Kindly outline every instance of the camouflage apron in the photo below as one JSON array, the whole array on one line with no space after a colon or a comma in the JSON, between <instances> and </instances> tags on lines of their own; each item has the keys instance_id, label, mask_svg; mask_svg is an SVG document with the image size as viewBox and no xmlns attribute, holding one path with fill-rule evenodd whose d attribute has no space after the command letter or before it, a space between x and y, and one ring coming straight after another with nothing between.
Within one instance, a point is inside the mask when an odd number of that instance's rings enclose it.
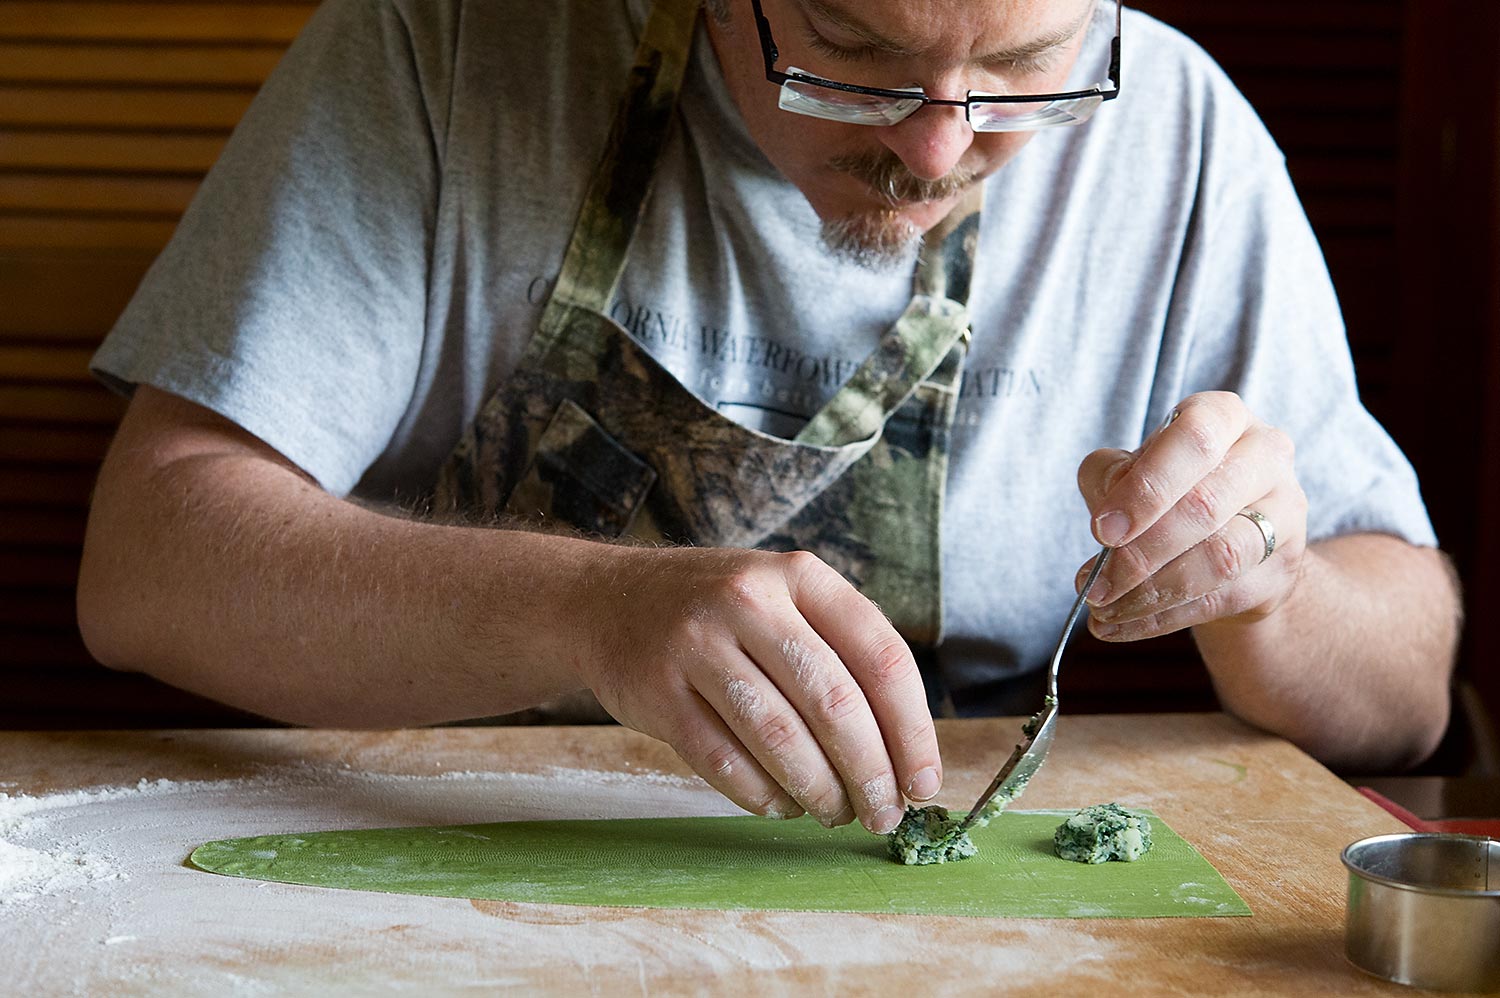
<instances>
[{"instance_id":1,"label":"camouflage apron","mask_svg":"<svg viewBox=\"0 0 1500 998\"><path fill-rule=\"evenodd\" d=\"M556 285L515 373L489 398L441 471L433 499L434 512L483 520L502 514L570 526L603 538L633 537L666 543L813 551L876 602L915 649L930 649L942 639L941 518L952 418L969 337L966 304L978 227L979 189L928 236L909 306L866 361L793 440L779 438L739 425L698 399L607 316L671 121L694 30L699 0L657 0L648 21L603 155L588 188Z\"/></svg>"}]
</instances>

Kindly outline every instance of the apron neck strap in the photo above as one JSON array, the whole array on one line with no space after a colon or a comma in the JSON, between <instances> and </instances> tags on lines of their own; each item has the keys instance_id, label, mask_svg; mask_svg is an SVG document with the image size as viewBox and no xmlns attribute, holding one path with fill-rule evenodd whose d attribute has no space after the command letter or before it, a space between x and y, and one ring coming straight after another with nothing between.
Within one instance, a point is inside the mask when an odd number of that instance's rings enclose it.
<instances>
[{"instance_id":1,"label":"apron neck strap","mask_svg":"<svg viewBox=\"0 0 1500 998\"><path fill-rule=\"evenodd\" d=\"M976 183L959 203L925 237L915 274L912 301L873 353L796 436L798 442L822 446L843 446L874 439L890 416L926 382L956 398L970 335L967 302L972 281L984 187ZM940 409L945 429L954 416L952 399Z\"/></svg>"},{"instance_id":2,"label":"apron neck strap","mask_svg":"<svg viewBox=\"0 0 1500 998\"><path fill-rule=\"evenodd\" d=\"M605 148L589 184L547 311L558 305L570 305L598 312L606 312L619 282L642 209L650 193L658 159L672 121L693 40L701 0L656 0L641 36L624 93L620 99Z\"/></svg>"},{"instance_id":3,"label":"apron neck strap","mask_svg":"<svg viewBox=\"0 0 1500 998\"><path fill-rule=\"evenodd\" d=\"M948 299L960 305L966 305L969 297L979 231L979 221L983 206L983 183L974 183L963 198L925 237L914 279L914 294Z\"/></svg>"}]
</instances>

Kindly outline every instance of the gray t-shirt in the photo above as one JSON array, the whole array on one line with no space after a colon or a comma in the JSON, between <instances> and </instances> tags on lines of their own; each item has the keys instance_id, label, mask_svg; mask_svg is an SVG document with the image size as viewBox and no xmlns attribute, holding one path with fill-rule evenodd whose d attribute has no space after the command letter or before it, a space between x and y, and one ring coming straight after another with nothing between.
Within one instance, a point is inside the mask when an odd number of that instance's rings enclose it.
<instances>
[{"instance_id":1,"label":"gray t-shirt","mask_svg":"<svg viewBox=\"0 0 1500 998\"><path fill-rule=\"evenodd\" d=\"M269 443L335 493L397 500L423 495L469 419L515 366L549 291L644 19L645 0L327 0L262 90L166 248L93 362L99 377L122 390L146 382L214 409ZM988 182L972 303L975 330L956 418L944 524L944 674L955 689L1002 679L1043 664L1071 600L1074 570L1096 551L1074 475L1081 458L1095 447L1133 447L1185 395L1213 388L1238 392L1256 414L1294 438L1312 538L1372 530L1435 544L1411 467L1358 400L1339 310L1319 251L1272 140L1247 104L1203 51L1166 26L1130 9L1123 19L1123 93L1083 126L1043 132ZM611 314L698 396L744 424L790 436L864 359L910 298L910 276L874 273L830 259L818 244L815 213L754 145L726 90L701 25L674 131ZM1102 80L1115 11L1102 3L1072 81L1082 87Z\"/></svg>"}]
</instances>

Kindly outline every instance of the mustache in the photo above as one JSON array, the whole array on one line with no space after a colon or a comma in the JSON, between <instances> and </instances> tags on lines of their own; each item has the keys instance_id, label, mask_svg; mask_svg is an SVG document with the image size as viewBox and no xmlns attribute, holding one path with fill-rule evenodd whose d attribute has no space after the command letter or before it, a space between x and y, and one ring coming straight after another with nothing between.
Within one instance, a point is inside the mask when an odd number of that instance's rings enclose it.
<instances>
[{"instance_id":1,"label":"mustache","mask_svg":"<svg viewBox=\"0 0 1500 998\"><path fill-rule=\"evenodd\" d=\"M887 150L881 152L848 154L831 158L827 165L835 171L847 174L863 182L884 200L893 206L902 203L940 201L962 193L980 179L975 171L960 166L937 180L928 180L915 176L894 153Z\"/></svg>"}]
</instances>

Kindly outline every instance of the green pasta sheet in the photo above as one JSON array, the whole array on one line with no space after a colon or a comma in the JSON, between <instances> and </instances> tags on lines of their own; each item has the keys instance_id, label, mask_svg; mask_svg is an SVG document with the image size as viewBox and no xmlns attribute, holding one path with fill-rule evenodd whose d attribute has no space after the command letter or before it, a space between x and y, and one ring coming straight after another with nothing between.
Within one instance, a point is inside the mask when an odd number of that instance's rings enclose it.
<instances>
[{"instance_id":1,"label":"green pasta sheet","mask_svg":"<svg viewBox=\"0 0 1500 998\"><path fill-rule=\"evenodd\" d=\"M754 816L541 821L283 834L209 842L191 853L190 864L208 872L266 881L379 892L540 903L655 908L868 912L995 917L1141 917L1249 915L1251 910L1208 862L1153 814L1154 846L1140 861L1089 866L1054 856L1052 832L1070 811L1017 811L971 833L980 854L962 862L922 867L904 867L888 859L885 841L855 825L829 830L806 818L783 822Z\"/></svg>"}]
</instances>

